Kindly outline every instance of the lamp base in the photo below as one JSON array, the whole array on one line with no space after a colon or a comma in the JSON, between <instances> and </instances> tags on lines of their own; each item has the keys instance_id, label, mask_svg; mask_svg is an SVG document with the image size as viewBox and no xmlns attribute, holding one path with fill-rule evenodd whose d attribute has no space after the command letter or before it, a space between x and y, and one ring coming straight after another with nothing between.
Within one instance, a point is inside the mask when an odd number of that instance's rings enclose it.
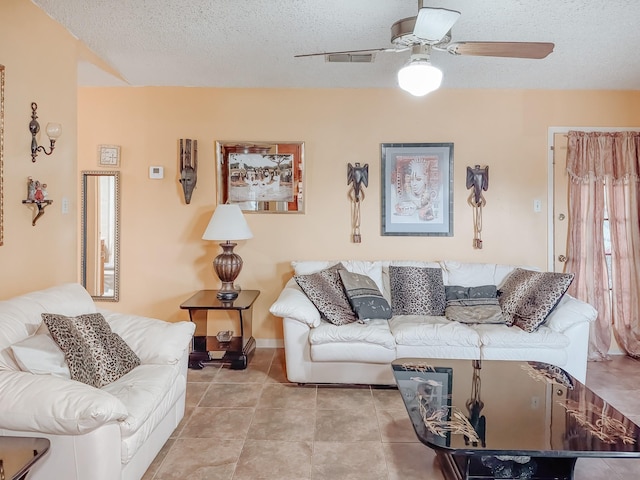
<instances>
[{"instance_id":1,"label":"lamp base","mask_svg":"<svg viewBox=\"0 0 640 480\"><path fill-rule=\"evenodd\" d=\"M233 252L234 247L238 244L227 242L219 244L224 251L213 260L213 267L222 284L220 289L216 296L219 299L228 301L237 298L238 292L234 286L234 281L239 274L242 268L243 262L241 257Z\"/></svg>"}]
</instances>

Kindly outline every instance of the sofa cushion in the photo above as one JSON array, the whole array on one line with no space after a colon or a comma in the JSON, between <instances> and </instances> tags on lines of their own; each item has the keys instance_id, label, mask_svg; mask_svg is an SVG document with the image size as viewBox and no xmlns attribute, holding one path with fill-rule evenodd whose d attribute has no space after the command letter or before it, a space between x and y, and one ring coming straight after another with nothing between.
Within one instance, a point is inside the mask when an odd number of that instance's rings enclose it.
<instances>
[{"instance_id":1,"label":"sofa cushion","mask_svg":"<svg viewBox=\"0 0 640 480\"><path fill-rule=\"evenodd\" d=\"M391 307L380 291L375 282L368 276L350 272L341 268L339 274L346 294L350 304L358 319L362 321L375 318L382 319L388 319L392 317Z\"/></svg>"},{"instance_id":2,"label":"sofa cushion","mask_svg":"<svg viewBox=\"0 0 640 480\"><path fill-rule=\"evenodd\" d=\"M540 326L535 332L527 332L519 327L503 325L487 325L475 325L471 327L478 333L482 347L494 348L527 349L563 349L569 345L570 341L566 335L556 332L545 326Z\"/></svg>"},{"instance_id":3,"label":"sofa cushion","mask_svg":"<svg viewBox=\"0 0 640 480\"><path fill-rule=\"evenodd\" d=\"M513 323L527 332L533 332L541 325L563 296L573 280L575 275L550 272L537 272L520 268L516 268L505 280L500 289L499 302L508 325Z\"/></svg>"},{"instance_id":4,"label":"sofa cushion","mask_svg":"<svg viewBox=\"0 0 640 480\"><path fill-rule=\"evenodd\" d=\"M400 266L390 265L389 270L392 309L394 315L427 315L440 316L444 314L446 299L441 268L423 268L411 266Z\"/></svg>"},{"instance_id":5,"label":"sofa cushion","mask_svg":"<svg viewBox=\"0 0 640 480\"><path fill-rule=\"evenodd\" d=\"M52 375L70 379L71 375L67 365L64 353L49 334L36 334L25 339L11 346L12 351L17 363L21 370L35 374Z\"/></svg>"},{"instance_id":6,"label":"sofa cushion","mask_svg":"<svg viewBox=\"0 0 640 480\"><path fill-rule=\"evenodd\" d=\"M445 285L458 285L466 287L484 285L500 285L505 278L512 272L515 266L483 263L467 263L455 261L442 261L440 263L444 272Z\"/></svg>"},{"instance_id":7,"label":"sofa cushion","mask_svg":"<svg viewBox=\"0 0 640 480\"><path fill-rule=\"evenodd\" d=\"M326 269L307 275L295 275L294 278L300 287L320 312L323 318L336 325L343 325L358 321L350 305L344 290L338 271L339 269L343 268L341 264L336 264Z\"/></svg>"},{"instance_id":8,"label":"sofa cushion","mask_svg":"<svg viewBox=\"0 0 640 480\"><path fill-rule=\"evenodd\" d=\"M392 318L389 322L390 329L395 341L399 345L430 346L463 346L480 347L479 335L474 329L460 323L450 321L442 316L400 315Z\"/></svg>"},{"instance_id":9,"label":"sofa cushion","mask_svg":"<svg viewBox=\"0 0 640 480\"><path fill-rule=\"evenodd\" d=\"M395 341L391 333L388 321L381 319L373 319L365 324L357 322L346 325L339 326L323 321L321 322L320 326L311 329L309 333L309 342L313 345L336 343L346 343L357 342L369 344L379 345L388 349L395 350Z\"/></svg>"},{"instance_id":10,"label":"sofa cushion","mask_svg":"<svg viewBox=\"0 0 640 480\"><path fill-rule=\"evenodd\" d=\"M110 327L101 314L95 313L70 317L58 314L43 313L42 317L53 338L63 351L68 364L72 379L99 388L116 380L140 364L140 360L120 336L112 332Z\"/></svg>"}]
</instances>

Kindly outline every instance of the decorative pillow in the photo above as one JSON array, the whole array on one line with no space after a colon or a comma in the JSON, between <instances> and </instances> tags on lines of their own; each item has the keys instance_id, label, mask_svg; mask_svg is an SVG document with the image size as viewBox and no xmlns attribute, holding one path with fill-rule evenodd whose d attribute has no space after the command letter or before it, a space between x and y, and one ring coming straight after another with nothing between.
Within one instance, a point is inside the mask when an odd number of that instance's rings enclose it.
<instances>
[{"instance_id":1,"label":"decorative pillow","mask_svg":"<svg viewBox=\"0 0 640 480\"><path fill-rule=\"evenodd\" d=\"M64 353L49 334L36 334L10 346L17 363L21 370L35 374L48 374L65 378L70 379L71 375L65 359Z\"/></svg>"},{"instance_id":2,"label":"decorative pillow","mask_svg":"<svg viewBox=\"0 0 640 480\"><path fill-rule=\"evenodd\" d=\"M391 307L378 288L374 280L368 276L350 272L342 269L338 271L347 297L350 304L357 317L361 321L368 319L390 319L392 315Z\"/></svg>"},{"instance_id":3,"label":"decorative pillow","mask_svg":"<svg viewBox=\"0 0 640 480\"><path fill-rule=\"evenodd\" d=\"M505 320L502 314L497 297L497 287L494 285L484 285L475 287L451 286L446 286L445 290L447 301L445 311L445 316L450 320L470 324L504 324Z\"/></svg>"},{"instance_id":4,"label":"decorative pillow","mask_svg":"<svg viewBox=\"0 0 640 480\"><path fill-rule=\"evenodd\" d=\"M112 332L110 327L101 314L97 313L81 315L71 317L58 314L43 313L42 317L55 341L64 353L71 375L71 379L99 388L118 379L140 364L140 360L120 336Z\"/></svg>"},{"instance_id":5,"label":"decorative pillow","mask_svg":"<svg viewBox=\"0 0 640 480\"><path fill-rule=\"evenodd\" d=\"M444 315L446 300L445 290L442 277L442 270L438 268L425 268L410 266L396 266L390 265L389 270L392 310L394 315L425 315L440 316Z\"/></svg>"},{"instance_id":6,"label":"decorative pillow","mask_svg":"<svg viewBox=\"0 0 640 480\"><path fill-rule=\"evenodd\" d=\"M307 296L313 303L319 311L322 317L335 325L343 325L355 322L357 318L350 305L344 290L338 271L344 267L340 264L336 264L328 268L312 274L306 275L294 275L294 279Z\"/></svg>"},{"instance_id":7,"label":"decorative pillow","mask_svg":"<svg viewBox=\"0 0 640 480\"><path fill-rule=\"evenodd\" d=\"M550 272L538 272L517 268L506 278L499 292L499 303L508 325L515 325L527 332L533 332L539 327L561 299L572 282L575 275Z\"/></svg>"}]
</instances>

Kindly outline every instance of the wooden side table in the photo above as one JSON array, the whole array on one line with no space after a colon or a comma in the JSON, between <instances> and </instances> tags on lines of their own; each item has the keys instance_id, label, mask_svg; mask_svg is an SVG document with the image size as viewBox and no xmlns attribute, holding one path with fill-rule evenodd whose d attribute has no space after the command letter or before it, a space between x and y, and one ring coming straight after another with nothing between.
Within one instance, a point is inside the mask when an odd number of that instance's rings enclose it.
<instances>
[{"instance_id":1,"label":"wooden side table","mask_svg":"<svg viewBox=\"0 0 640 480\"><path fill-rule=\"evenodd\" d=\"M223 301L216 297L218 290L201 290L182 303L179 308L189 310L190 320L196 324L196 332L193 339L192 350L189 360L189 367L195 369L201 369L208 363L228 363L232 369L245 369L256 347L255 340L252 335L252 322L253 304L261 292L257 290L242 290L234 301ZM221 342L214 336L206 336L206 321L204 334L198 334L199 319L206 318L206 312L210 310L227 311L234 311L238 313L240 329L240 335L232 337L229 342ZM221 352L219 359L216 352Z\"/></svg>"},{"instance_id":2,"label":"wooden side table","mask_svg":"<svg viewBox=\"0 0 640 480\"><path fill-rule=\"evenodd\" d=\"M0 436L0 478L8 480L22 480L26 478L30 469L36 462L40 460L49 449L50 442L47 438L26 437Z\"/></svg>"}]
</instances>

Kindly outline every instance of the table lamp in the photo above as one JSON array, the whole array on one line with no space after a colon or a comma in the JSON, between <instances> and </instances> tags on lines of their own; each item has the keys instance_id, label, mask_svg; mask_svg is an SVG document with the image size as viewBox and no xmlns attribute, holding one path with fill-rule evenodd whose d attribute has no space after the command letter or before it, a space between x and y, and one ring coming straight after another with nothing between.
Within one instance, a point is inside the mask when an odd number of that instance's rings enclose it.
<instances>
[{"instance_id":1,"label":"table lamp","mask_svg":"<svg viewBox=\"0 0 640 480\"><path fill-rule=\"evenodd\" d=\"M235 204L222 204L217 206L202 237L205 240L224 240L224 243L219 243L224 251L213 260L213 268L222 283L222 285L216 297L222 300L234 300L239 295L233 283L241 271L243 263L242 258L232 251L237 244L231 240L243 240L252 238L253 236L239 206Z\"/></svg>"}]
</instances>

